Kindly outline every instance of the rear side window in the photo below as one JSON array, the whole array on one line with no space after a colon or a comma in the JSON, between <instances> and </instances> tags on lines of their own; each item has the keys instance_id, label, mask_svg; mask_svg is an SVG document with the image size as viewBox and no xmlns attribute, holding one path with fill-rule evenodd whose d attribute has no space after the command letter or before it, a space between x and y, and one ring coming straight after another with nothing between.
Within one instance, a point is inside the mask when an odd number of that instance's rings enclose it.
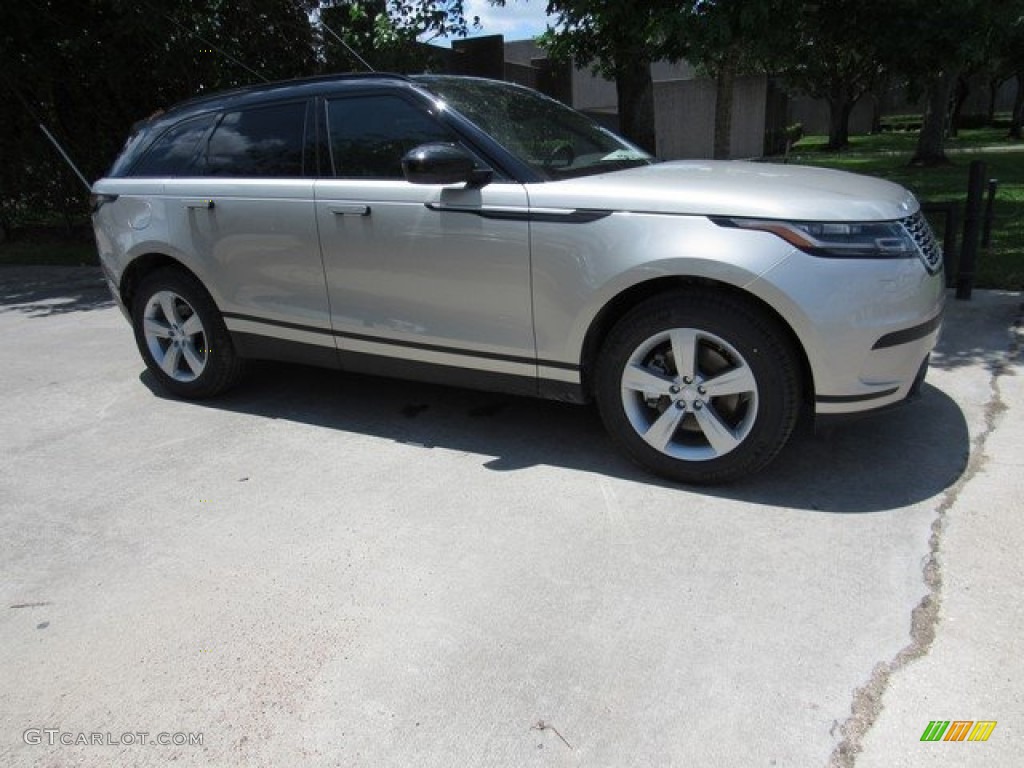
<instances>
[{"instance_id":1,"label":"rear side window","mask_svg":"<svg viewBox=\"0 0 1024 768\"><path fill-rule=\"evenodd\" d=\"M405 153L421 144L431 142L458 142L458 136L424 110L399 97L384 95L375 95L336 99L328 102L327 111L331 156L336 178L403 179L401 160Z\"/></svg>"},{"instance_id":2,"label":"rear side window","mask_svg":"<svg viewBox=\"0 0 1024 768\"><path fill-rule=\"evenodd\" d=\"M131 176L179 176L188 175L200 141L206 134L216 119L217 114L208 114L178 123L166 131L154 142L131 172Z\"/></svg>"},{"instance_id":3,"label":"rear side window","mask_svg":"<svg viewBox=\"0 0 1024 768\"><path fill-rule=\"evenodd\" d=\"M306 102L302 101L248 109L226 113L207 143L202 174L209 176L236 177L302 177L303 165L306 107Z\"/></svg>"}]
</instances>

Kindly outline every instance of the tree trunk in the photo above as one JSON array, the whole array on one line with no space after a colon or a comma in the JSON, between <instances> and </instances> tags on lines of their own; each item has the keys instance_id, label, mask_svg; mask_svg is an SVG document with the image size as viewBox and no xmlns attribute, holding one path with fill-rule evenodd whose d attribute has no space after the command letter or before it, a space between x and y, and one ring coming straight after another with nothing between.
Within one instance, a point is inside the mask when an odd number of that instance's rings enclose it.
<instances>
[{"instance_id":1,"label":"tree trunk","mask_svg":"<svg viewBox=\"0 0 1024 768\"><path fill-rule=\"evenodd\" d=\"M1014 104L1011 122L1008 137L1019 141L1022 137L1022 121L1024 121L1024 72L1020 72L1016 74L1017 84L1017 91Z\"/></svg>"},{"instance_id":2,"label":"tree trunk","mask_svg":"<svg viewBox=\"0 0 1024 768\"><path fill-rule=\"evenodd\" d=\"M944 140L951 92L955 78L955 72L938 72L927 85L927 101L923 121L918 140L917 149L909 164L919 166L931 166L949 163L944 151Z\"/></svg>"},{"instance_id":3,"label":"tree trunk","mask_svg":"<svg viewBox=\"0 0 1024 768\"><path fill-rule=\"evenodd\" d=\"M828 97L829 111L829 139L826 150L839 150L849 145L849 121L855 102L846 94L835 94Z\"/></svg>"},{"instance_id":4,"label":"tree trunk","mask_svg":"<svg viewBox=\"0 0 1024 768\"><path fill-rule=\"evenodd\" d=\"M969 84L966 78L961 74L956 81L954 101L950 122L950 128L949 132L952 139L958 136L960 118L963 106L966 101L970 91Z\"/></svg>"},{"instance_id":5,"label":"tree trunk","mask_svg":"<svg viewBox=\"0 0 1024 768\"><path fill-rule=\"evenodd\" d=\"M882 106L882 101L880 97L875 94L871 94L872 105L871 134L877 134L881 132Z\"/></svg>"},{"instance_id":6,"label":"tree trunk","mask_svg":"<svg viewBox=\"0 0 1024 768\"><path fill-rule=\"evenodd\" d=\"M989 79L988 88L989 99L988 100L986 124L990 127L994 126L995 120L996 107L998 92L1003 80L997 76Z\"/></svg>"},{"instance_id":7,"label":"tree trunk","mask_svg":"<svg viewBox=\"0 0 1024 768\"><path fill-rule=\"evenodd\" d=\"M884 77L876 82L873 88L874 109L872 119L872 134L882 133L882 118L887 114L891 114L893 110L893 96L890 79Z\"/></svg>"},{"instance_id":8,"label":"tree trunk","mask_svg":"<svg viewBox=\"0 0 1024 768\"><path fill-rule=\"evenodd\" d=\"M616 71L616 85L620 126L620 131L629 139L643 149L655 155L657 150L656 141L654 100L653 93L654 89L649 60L644 57L631 57L625 56Z\"/></svg>"},{"instance_id":9,"label":"tree trunk","mask_svg":"<svg viewBox=\"0 0 1024 768\"><path fill-rule=\"evenodd\" d=\"M719 67L716 80L716 94L713 153L714 159L729 159L731 155L731 124L734 88L738 67L738 54L730 49L726 54Z\"/></svg>"}]
</instances>

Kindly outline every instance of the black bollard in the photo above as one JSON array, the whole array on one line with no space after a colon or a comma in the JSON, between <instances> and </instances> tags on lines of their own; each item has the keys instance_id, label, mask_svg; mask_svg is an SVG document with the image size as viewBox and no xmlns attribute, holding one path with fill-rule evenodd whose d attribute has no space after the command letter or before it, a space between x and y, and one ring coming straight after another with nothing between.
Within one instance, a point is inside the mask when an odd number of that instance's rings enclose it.
<instances>
[{"instance_id":1,"label":"black bollard","mask_svg":"<svg viewBox=\"0 0 1024 768\"><path fill-rule=\"evenodd\" d=\"M970 300L974 283L982 220L982 207L984 198L986 166L983 161L975 160L970 163L967 198L956 291L956 298L960 300Z\"/></svg>"},{"instance_id":2,"label":"black bollard","mask_svg":"<svg viewBox=\"0 0 1024 768\"><path fill-rule=\"evenodd\" d=\"M981 241L981 248L986 249L990 247L991 232L994 215L994 203L998 187L998 179L989 179L987 187L987 192Z\"/></svg>"}]
</instances>

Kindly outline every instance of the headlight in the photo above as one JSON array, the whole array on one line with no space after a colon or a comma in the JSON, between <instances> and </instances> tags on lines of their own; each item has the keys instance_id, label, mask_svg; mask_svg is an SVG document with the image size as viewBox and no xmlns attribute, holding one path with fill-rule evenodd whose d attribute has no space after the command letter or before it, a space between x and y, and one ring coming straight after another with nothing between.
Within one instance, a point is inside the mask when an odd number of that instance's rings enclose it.
<instances>
[{"instance_id":1,"label":"headlight","mask_svg":"<svg viewBox=\"0 0 1024 768\"><path fill-rule=\"evenodd\" d=\"M912 258L918 256L918 250L914 240L899 221L880 222L837 223L829 222L803 222L714 217L713 221L721 226L769 232L785 240L797 248L812 255L833 258Z\"/></svg>"}]
</instances>

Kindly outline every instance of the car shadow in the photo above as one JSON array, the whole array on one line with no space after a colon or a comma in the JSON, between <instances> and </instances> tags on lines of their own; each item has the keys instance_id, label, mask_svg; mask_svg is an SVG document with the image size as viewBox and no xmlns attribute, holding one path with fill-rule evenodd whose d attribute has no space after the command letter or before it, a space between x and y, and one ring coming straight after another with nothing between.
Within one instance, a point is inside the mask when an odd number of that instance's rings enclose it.
<instances>
[{"instance_id":1,"label":"car shadow","mask_svg":"<svg viewBox=\"0 0 1024 768\"><path fill-rule=\"evenodd\" d=\"M547 465L751 503L839 513L861 513L898 508L933 497L952 485L965 469L969 452L969 430L959 406L943 392L926 384L919 399L912 404L816 433L809 418L803 419L788 446L764 472L729 486L685 487L656 478L621 455L605 433L595 408L562 403L309 368L260 362L241 386L217 399L192 403L195 407L214 408L266 418L282 419L334 430L388 439L428 451L439 448L480 455L487 470L506 472ZM168 397L148 371L141 375L142 382L157 396Z\"/></svg>"},{"instance_id":2,"label":"car shadow","mask_svg":"<svg viewBox=\"0 0 1024 768\"><path fill-rule=\"evenodd\" d=\"M18 312L32 318L46 317L74 312L97 310L113 306L114 301L99 269L95 267L38 266L3 266L0 270L0 312Z\"/></svg>"}]
</instances>

